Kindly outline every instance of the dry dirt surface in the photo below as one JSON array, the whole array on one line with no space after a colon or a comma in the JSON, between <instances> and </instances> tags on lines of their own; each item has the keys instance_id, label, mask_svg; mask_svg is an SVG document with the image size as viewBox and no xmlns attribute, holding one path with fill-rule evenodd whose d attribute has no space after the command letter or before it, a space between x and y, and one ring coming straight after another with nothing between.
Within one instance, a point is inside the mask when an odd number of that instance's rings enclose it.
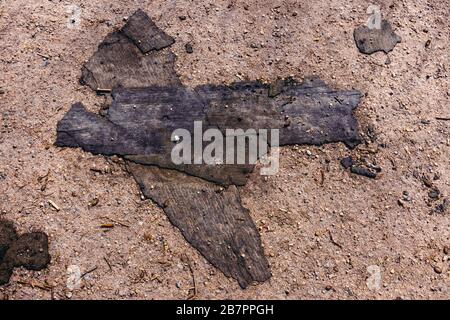
<instances>
[{"instance_id":1,"label":"dry dirt surface","mask_svg":"<svg viewBox=\"0 0 450 320\"><path fill-rule=\"evenodd\" d=\"M450 196L450 120L450 114L448 1L374 1L402 40L390 53L360 54L354 43L352 30L367 21L369 1L232 1L95 1L0 0L0 217L14 221L19 233L42 231L48 234L52 259L49 267L39 272L16 268L8 285L0 287L0 299L184 299L191 297L206 299L449 299L450 212L444 201ZM341 143L321 147L295 146L282 148L280 169L277 175L265 178L256 170L242 191L243 201L260 231L273 276L269 281L242 289L207 262L168 221L162 210L149 200L143 200L137 185L126 172L120 159L95 156L77 149L55 148L56 125L74 102L82 101L89 110L96 111L105 103L104 99L78 83L81 66L107 34L122 26L125 18L139 8L147 12L155 23L175 39L176 68L184 84L190 86L208 83L226 84L243 79L270 81L278 77L319 75L328 85L342 90L356 89L365 94L356 112L365 143L350 151ZM382 167L382 173L375 179L357 176L342 168L338 160L349 155ZM79 270L83 276L78 287L72 283L67 271ZM70 6L81 9L80 23L71 21ZM105 224L114 228L100 228Z\"/></svg>"}]
</instances>

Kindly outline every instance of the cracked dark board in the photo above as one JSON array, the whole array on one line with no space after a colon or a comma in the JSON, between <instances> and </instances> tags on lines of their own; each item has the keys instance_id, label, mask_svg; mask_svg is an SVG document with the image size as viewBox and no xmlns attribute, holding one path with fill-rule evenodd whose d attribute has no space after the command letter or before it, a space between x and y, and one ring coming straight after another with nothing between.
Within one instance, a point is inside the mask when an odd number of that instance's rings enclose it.
<instances>
[{"instance_id":1,"label":"cracked dark board","mask_svg":"<svg viewBox=\"0 0 450 320\"><path fill-rule=\"evenodd\" d=\"M213 198L219 207L212 208L198 197L199 188L213 190L213 185L206 181L180 172L141 164L152 163L156 165L166 164L169 168L171 163L161 148L157 146L155 137L147 141L153 141L153 146L147 145L146 149L156 150L156 156L140 155L135 152L139 147L139 143L130 145L119 143L130 139L123 139L128 134L112 122L122 118L123 106L116 101L121 101L121 92L118 88L113 93L118 108L111 106L104 117L86 112L81 103L74 104L69 112L58 125L57 144L75 147L81 145L78 134L73 135L69 129L74 125L82 127L84 131L92 133L92 140L84 147L95 153L100 147L105 154L114 154L117 149L128 149L132 155L124 155L128 169L140 186L144 195L159 204L174 225L179 228L184 237L210 262L225 274L235 278L243 288L255 281L266 281L270 276L270 270L260 242L259 234L246 210L240 203L239 190L234 187L233 192L215 193ZM189 96L189 89L182 87L174 69L174 55L168 48L158 51L157 45L147 44L155 49L142 55L142 48L136 48L136 39L141 39L138 31L150 28L151 23L145 28L128 28L127 34L135 38L132 41L120 30L108 36L99 47L98 51L93 56L82 68L82 82L88 85L94 90L109 90L119 87L132 87L155 86L156 94L161 93L159 86L168 87L167 97L181 97L177 92L184 91L184 100ZM247 176L254 167L250 165L224 167L187 165L182 171L199 176L211 181L221 181L227 173L230 177L226 183L244 184ZM224 224L216 236L218 241L214 250L207 250L211 241L206 235L218 227L208 224L198 224L197 211L207 212L217 220L226 221L236 215L247 224L245 230L232 223ZM182 206L176 201L170 206L164 205L177 190L183 192L183 200L191 206ZM141 17L142 13L132 15L126 25L136 25L136 21L143 21L146 25L150 19ZM240 249L250 251L253 262L238 256L234 252ZM140 129L139 124L129 119L125 127ZM157 127L157 122L166 119L152 119L151 115L146 121L153 122L153 128ZM167 192L151 192L154 184L159 188L164 187ZM234 247L220 246L224 241L232 243ZM193 237L200 229L205 237ZM143 65L150 72L142 72L138 65ZM63 122L71 117L78 118L75 122ZM193 100L198 98L196 92L190 94ZM199 116L203 116L203 110L197 107ZM162 121L169 129L171 121ZM147 142L140 140L142 148ZM253 264L254 270L246 269ZM196 106L198 101L192 101L192 105ZM145 93L151 97L151 90ZM164 181L156 182L164 176ZM232 239L239 239L238 244ZM238 259L243 262L235 264ZM228 208L229 203L235 205ZM202 103L197 104L203 109ZM186 213L180 217L180 212ZM158 156L158 152L165 157ZM195 110L190 113L195 115ZM159 141L164 141L161 136ZM175 123L171 128L175 129ZM139 99L138 93L135 98ZM107 118L112 117L112 121Z\"/></svg>"},{"instance_id":2,"label":"cracked dark board","mask_svg":"<svg viewBox=\"0 0 450 320\"><path fill-rule=\"evenodd\" d=\"M354 90L340 91L329 88L320 79L310 78L301 83L291 80L278 80L275 86L254 82L241 82L228 85L207 84L193 88L183 87L174 70L174 56L169 47L158 49L159 45L149 40L143 48L144 31L156 26L139 11L129 19L125 28L107 36L93 56L83 67L82 81L95 90L112 90L113 102L104 116L86 111L81 103L76 103L58 124L56 145L63 147L80 147L95 154L118 155L126 158L128 169L139 185L144 195L157 203L190 244L194 246L208 261L222 271L225 275L233 277L244 288L254 282L266 281L270 276L270 269L262 247L259 234L247 210L242 206L237 186L244 185L253 169L253 164L216 166L210 165L176 165L171 162L170 153L174 145L170 135L174 129L184 128L192 132L193 121L203 121L203 129L216 128L223 131L228 128L280 129L280 145L301 144L321 145L325 143L342 142L352 147L359 143L357 123L352 113L360 101L360 93Z\"/></svg>"},{"instance_id":3,"label":"cracked dark board","mask_svg":"<svg viewBox=\"0 0 450 320\"><path fill-rule=\"evenodd\" d=\"M244 288L255 281L260 282L268 280L271 276L268 262L261 246L260 236L247 210L242 205L238 189L233 185L225 189L199 178L188 176L174 170L164 170L154 166L143 166L129 162L127 167L135 178L145 196L153 200L163 208L172 224L179 228L186 239L192 245L213 265L222 271L226 276L233 277Z\"/></svg>"}]
</instances>

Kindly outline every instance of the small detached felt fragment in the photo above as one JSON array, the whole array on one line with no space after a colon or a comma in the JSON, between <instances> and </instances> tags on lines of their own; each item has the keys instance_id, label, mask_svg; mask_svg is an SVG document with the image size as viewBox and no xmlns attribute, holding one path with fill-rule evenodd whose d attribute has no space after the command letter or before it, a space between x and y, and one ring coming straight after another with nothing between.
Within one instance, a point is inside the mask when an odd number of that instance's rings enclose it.
<instances>
[{"instance_id":1,"label":"small detached felt fragment","mask_svg":"<svg viewBox=\"0 0 450 320\"><path fill-rule=\"evenodd\" d=\"M370 170L366 168L358 166L353 165L350 169L352 173L370 178L372 178L373 179L377 177L377 173Z\"/></svg>"},{"instance_id":2,"label":"small detached felt fragment","mask_svg":"<svg viewBox=\"0 0 450 320\"><path fill-rule=\"evenodd\" d=\"M367 54L371 54L378 51L383 51L387 53L393 50L397 43L401 42L401 37L396 34L392 29L390 23L386 20L381 20L381 29L374 28L370 28L365 25L360 26L354 30L354 39L358 48L361 53Z\"/></svg>"},{"instance_id":3,"label":"small detached felt fragment","mask_svg":"<svg viewBox=\"0 0 450 320\"><path fill-rule=\"evenodd\" d=\"M343 158L340 161L341 166L345 169L349 169L350 168L351 173L363 176L374 179L376 178L378 173L381 172L381 168L371 165L369 165L369 168L364 166L355 164L354 159L350 156Z\"/></svg>"}]
</instances>

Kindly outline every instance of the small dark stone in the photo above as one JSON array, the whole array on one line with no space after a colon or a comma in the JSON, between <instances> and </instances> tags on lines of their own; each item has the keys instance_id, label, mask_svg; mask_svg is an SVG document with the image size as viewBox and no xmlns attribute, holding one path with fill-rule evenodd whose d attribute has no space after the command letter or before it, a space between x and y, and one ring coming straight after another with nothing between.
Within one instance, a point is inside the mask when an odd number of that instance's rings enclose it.
<instances>
[{"instance_id":1,"label":"small dark stone","mask_svg":"<svg viewBox=\"0 0 450 320\"><path fill-rule=\"evenodd\" d=\"M443 214L446 213L447 209L449 208L450 202L448 199L444 199L444 201L435 208L436 212Z\"/></svg>"},{"instance_id":2,"label":"small dark stone","mask_svg":"<svg viewBox=\"0 0 450 320\"><path fill-rule=\"evenodd\" d=\"M182 21L186 20L188 18L184 15L182 15L178 17L180 18L179 19Z\"/></svg>"},{"instance_id":3,"label":"small dark stone","mask_svg":"<svg viewBox=\"0 0 450 320\"><path fill-rule=\"evenodd\" d=\"M191 44L189 43L188 42L185 46L185 48L186 52L190 54L193 53L193 48Z\"/></svg>"},{"instance_id":4,"label":"small dark stone","mask_svg":"<svg viewBox=\"0 0 450 320\"><path fill-rule=\"evenodd\" d=\"M350 168L353 164L353 160L351 156L348 157L342 158L340 162L342 166L346 169Z\"/></svg>"},{"instance_id":5,"label":"small dark stone","mask_svg":"<svg viewBox=\"0 0 450 320\"><path fill-rule=\"evenodd\" d=\"M429 48L431 43L431 42L430 38L429 40L427 40L425 44L425 48Z\"/></svg>"},{"instance_id":6,"label":"small dark stone","mask_svg":"<svg viewBox=\"0 0 450 320\"><path fill-rule=\"evenodd\" d=\"M430 191L429 190L428 196L432 199L438 199L440 194L440 191L438 189L434 189Z\"/></svg>"},{"instance_id":7,"label":"small dark stone","mask_svg":"<svg viewBox=\"0 0 450 320\"><path fill-rule=\"evenodd\" d=\"M440 266L436 266L435 265L434 270L437 274L441 274L443 270L442 269Z\"/></svg>"},{"instance_id":8,"label":"small dark stone","mask_svg":"<svg viewBox=\"0 0 450 320\"><path fill-rule=\"evenodd\" d=\"M429 177L428 177L424 175L422 178L422 181L426 187L431 188L433 187L433 184Z\"/></svg>"},{"instance_id":9,"label":"small dark stone","mask_svg":"<svg viewBox=\"0 0 450 320\"><path fill-rule=\"evenodd\" d=\"M370 178L376 178L377 174L374 172L373 172L366 168L357 166L352 166L350 170L351 170L352 173Z\"/></svg>"},{"instance_id":10,"label":"small dark stone","mask_svg":"<svg viewBox=\"0 0 450 320\"><path fill-rule=\"evenodd\" d=\"M403 191L403 200L407 201L411 201L411 198L408 192L407 191Z\"/></svg>"}]
</instances>

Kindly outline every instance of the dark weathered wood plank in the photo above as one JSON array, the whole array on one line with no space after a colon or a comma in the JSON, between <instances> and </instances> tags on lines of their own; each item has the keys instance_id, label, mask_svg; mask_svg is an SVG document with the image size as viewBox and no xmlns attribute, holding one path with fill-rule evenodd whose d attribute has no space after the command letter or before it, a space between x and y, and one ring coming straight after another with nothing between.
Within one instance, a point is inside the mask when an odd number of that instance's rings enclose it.
<instances>
[{"instance_id":1,"label":"dark weathered wood plank","mask_svg":"<svg viewBox=\"0 0 450 320\"><path fill-rule=\"evenodd\" d=\"M162 207L172 224L179 228L184 237L213 265L219 269L227 276L234 277L243 289L253 282L263 282L270 278L269 265L262 249L259 234L247 210L242 206L238 190L235 186L231 186L226 189L200 179L172 170L163 170L157 167L139 165L129 162L127 167L136 180L145 196L153 200Z\"/></svg>"},{"instance_id":2,"label":"dark weathered wood plank","mask_svg":"<svg viewBox=\"0 0 450 320\"><path fill-rule=\"evenodd\" d=\"M292 82L275 98L268 97L269 86L255 82L234 84L230 86L202 86L192 89L180 86L154 87L133 89L119 88L113 91L114 100L105 117L86 112L80 104L75 104L58 125L58 134L56 144L60 146L81 147L89 152L108 155L117 154L142 164L154 165L177 170L225 185L232 184L243 185L254 164L248 162L244 165L175 165L171 158L171 152L175 144L171 138L173 131L179 128L188 130L192 137L192 151L194 146L194 121L202 121L204 131L209 128L219 128L225 136L226 129L280 129L280 145L293 144L320 144L334 142L343 142L351 146L358 142L357 123L352 113L361 96L355 91L333 91L317 80L308 80L303 84Z\"/></svg>"},{"instance_id":3,"label":"dark weathered wood plank","mask_svg":"<svg viewBox=\"0 0 450 320\"><path fill-rule=\"evenodd\" d=\"M150 54L144 54L134 45L132 41L120 32L116 32L108 36L100 46L98 50L87 63L83 66L82 71L81 83L85 83L94 90L110 90L115 87L119 86L128 87L136 87L156 85L168 85L178 81L173 65L175 60L174 54L168 50L154 51Z\"/></svg>"},{"instance_id":4,"label":"dark weathered wood plank","mask_svg":"<svg viewBox=\"0 0 450 320\"><path fill-rule=\"evenodd\" d=\"M255 82L242 82L229 85L205 85L194 88L183 87L174 69L175 58L169 47L174 40L158 28L143 11L139 11L131 16L124 28L107 36L89 61L83 66L81 82L96 90L112 90L114 100L105 117L86 111L82 104L75 104L58 124L56 146L79 147L94 154L119 155L126 159L128 169L140 186L145 196L160 205L173 224L178 227L186 239L209 261L226 275L235 278L243 288L255 281L263 282L270 277L268 262L264 255L259 235L247 211L241 204L238 189L233 185L244 185L249 174L254 168L253 164L237 165L176 165L171 162L170 153L174 145L171 139L172 130L184 128L193 133L193 121L202 121L204 130L209 128L228 129L280 129L280 145L300 143L305 144L320 144L339 141L351 146L358 143L357 124L352 112L361 97L357 91L334 91L317 79L309 79L302 83L289 80L278 80L275 85L266 85ZM208 180L228 187L222 190ZM4 269L7 277L12 269Z\"/></svg>"}]
</instances>

